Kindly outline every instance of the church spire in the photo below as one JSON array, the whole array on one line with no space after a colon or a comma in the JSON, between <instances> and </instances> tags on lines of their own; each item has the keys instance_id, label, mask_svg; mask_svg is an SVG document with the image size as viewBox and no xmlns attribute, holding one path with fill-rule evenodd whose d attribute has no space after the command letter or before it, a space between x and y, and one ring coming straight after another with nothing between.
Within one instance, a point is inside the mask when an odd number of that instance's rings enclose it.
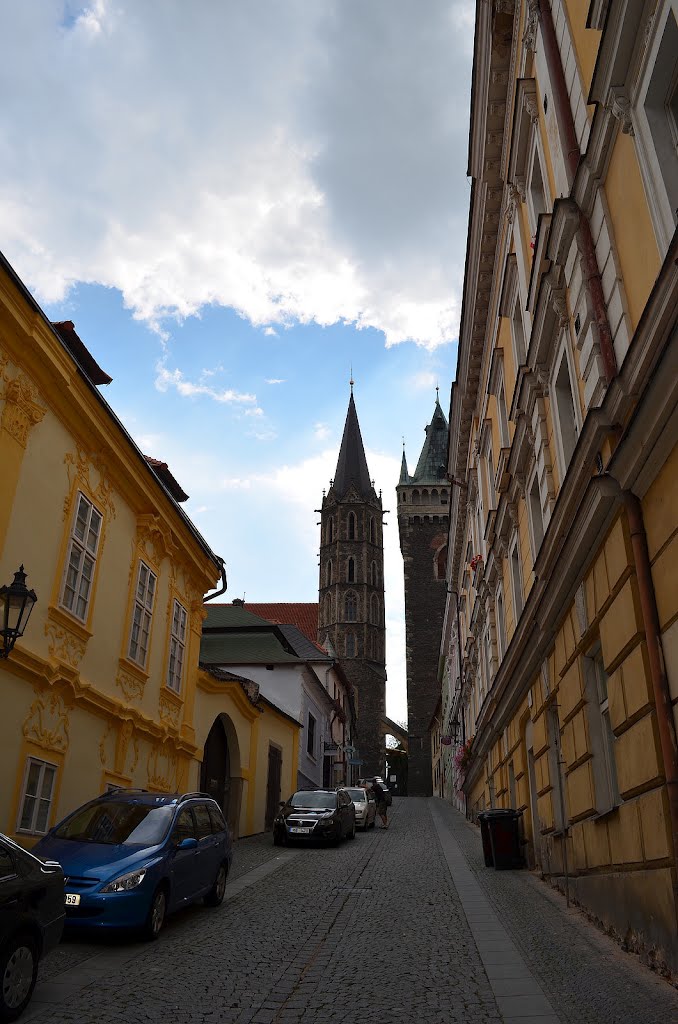
<instances>
[{"instance_id":1,"label":"church spire","mask_svg":"<svg viewBox=\"0 0 678 1024\"><path fill-rule=\"evenodd\" d=\"M404 440L403 442L403 449L401 465L401 469L399 481L399 484L407 484L409 481L409 476L407 462L406 458Z\"/></svg>"},{"instance_id":2,"label":"church spire","mask_svg":"<svg viewBox=\"0 0 678 1024\"><path fill-rule=\"evenodd\" d=\"M438 399L438 389L436 389L436 399L434 411L430 424L425 428L426 438L414 473L408 482L413 483L431 483L438 482L444 478L447 459L448 425Z\"/></svg>"},{"instance_id":3,"label":"church spire","mask_svg":"<svg viewBox=\"0 0 678 1024\"><path fill-rule=\"evenodd\" d=\"M333 483L333 487L338 497L342 498L353 484L361 498L369 499L375 493L371 482L353 395L351 388L351 393L338 460Z\"/></svg>"}]
</instances>

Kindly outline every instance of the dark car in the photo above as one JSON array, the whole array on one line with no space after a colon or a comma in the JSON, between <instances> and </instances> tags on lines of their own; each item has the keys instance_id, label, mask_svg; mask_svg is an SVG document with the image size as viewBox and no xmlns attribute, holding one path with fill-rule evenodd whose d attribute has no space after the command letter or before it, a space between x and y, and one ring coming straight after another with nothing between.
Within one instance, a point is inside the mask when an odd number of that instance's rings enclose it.
<instances>
[{"instance_id":1,"label":"dark car","mask_svg":"<svg viewBox=\"0 0 678 1024\"><path fill-rule=\"evenodd\" d=\"M345 788L336 791L324 790L300 791L293 794L286 803L282 804L273 826L274 845L280 845L298 840L321 840L338 843L345 836L354 840L356 830L354 805Z\"/></svg>"},{"instance_id":2,"label":"dark car","mask_svg":"<svg viewBox=\"0 0 678 1024\"><path fill-rule=\"evenodd\" d=\"M66 923L67 927L125 928L140 929L148 939L155 939L162 928L166 915L201 898L210 906L218 906L223 900L232 857L231 835L217 802L203 793L188 793L181 796L146 792L142 790L118 790L89 801L58 824L34 847L37 854L57 861L64 867Z\"/></svg>"},{"instance_id":3,"label":"dark car","mask_svg":"<svg viewBox=\"0 0 678 1024\"><path fill-rule=\"evenodd\" d=\"M0 1021L13 1021L21 1014L29 1002L37 979L38 963L60 940L64 924L64 878L60 864L44 862L21 848L5 836L0 835Z\"/></svg>"}]
</instances>

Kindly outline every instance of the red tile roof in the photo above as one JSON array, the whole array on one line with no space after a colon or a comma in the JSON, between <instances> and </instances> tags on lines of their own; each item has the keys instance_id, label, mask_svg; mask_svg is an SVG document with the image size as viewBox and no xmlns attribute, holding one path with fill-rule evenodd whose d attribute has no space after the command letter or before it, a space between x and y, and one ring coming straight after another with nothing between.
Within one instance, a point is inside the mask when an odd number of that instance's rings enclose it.
<instances>
[{"instance_id":1,"label":"red tile roof","mask_svg":"<svg viewBox=\"0 0 678 1024\"><path fill-rule=\"evenodd\" d=\"M107 385L113 380L98 364L75 331L74 322L68 321L51 323L65 346L93 384L98 385Z\"/></svg>"},{"instance_id":2,"label":"red tile roof","mask_svg":"<svg viewBox=\"0 0 678 1024\"><path fill-rule=\"evenodd\" d=\"M152 457L146 454L144 457L155 473L177 502L183 502L188 500L189 495L187 495L169 469L168 464Z\"/></svg>"},{"instance_id":3,"label":"red tile roof","mask_svg":"<svg viewBox=\"0 0 678 1024\"><path fill-rule=\"evenodd\" d=\"M319 606L317 602L313 603L254 603L246 602L246 610L267 620L277 625L294 625L310 640L317 645L318 623L318 616Z\"/></svg>"}]
</instances>

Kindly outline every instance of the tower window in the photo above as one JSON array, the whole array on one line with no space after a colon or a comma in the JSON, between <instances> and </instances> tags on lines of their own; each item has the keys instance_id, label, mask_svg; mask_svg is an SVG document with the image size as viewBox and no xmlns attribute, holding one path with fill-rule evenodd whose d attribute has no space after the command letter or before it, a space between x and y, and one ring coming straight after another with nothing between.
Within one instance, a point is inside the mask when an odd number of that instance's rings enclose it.
<instances>
[{"instance_id":1,"label":"tower window","mask_svg":"<svg viewBox=\"0 0 678 1024\"><path fill-rule=\"evenodd\" d=\"M371 543L375 543L375 527L374 518L370 516L369 527L369 538Z\"/></svg>"},{"instance_id":2,"label":"tower window","mask_svg":"<svg viewBox=\"0 0 678 1024\"><path fill-rule=\"evenodd\" d=\"M332 621L332 598L330 594L327 594L325 598L324 609L324 615L325 623L328 624Z\"/></svg>"},{"instance_id":3,"label":"tower window","mask_svg":"<svg viewBox=\"0 0 678 1024\"><path fill-rule=\"evenodd\" d=\"M334 538L334 529L333 520L331 517L328 522L327 529L327 543L332 543Z\"/></svg>"},{"instance_id":4,"label":"tower window","mask_svg":"<svg viewBox=\"0 0 678 1024\"><path fill-rule=\"evenodd\" d=\"M347 582L355 582L356 577L355 574L355 559L351 557L348 559L347 568Z\"/></svg>"},{"instance_id":5,"label":"tower window","mask_svg":"<svg viewBox=\"0 0 678 1024\"><path fill-rule=\"evenodd\" d=\"M349 622L355 622L357 618L357 596L353 593L347 593L345 600L345 620Z\"/></svg>"},{"instance_id":6,"label":"tower window","mask_svg":"<svg viewBox=\"0 0 678 1024\"><path fill-rule=\"evenodd\" d=\"M371 566L370 577L370 581L371 585L376 587L378 584L378 572L377 565L376 561L372 561Z\"/></svg>"},{"instance_id":7,"label":"tower window","mask_svg":"<svg viewBox=\"0 0 678 1024\"><path fill-rule=\"evenodd\" d=\"M440 580L444 580L446 576L447 556L447 545L442 546L436 554L435 567L435 577Z\"/></svg>"},{"instance_id":8,"label":"tower window","mask_svg":"<svg viewBox=\"0 0 678 1024\"><path fill-rule=\"evenodd\" d=\"M355 513L351 512L348 517L348 540L356 540L356 518Z\"/></svg>"},{"instance_id":9,"label":"tower window","mask_svg":"<svg viewBox=\"0 0 678 1024\"><path fill-rule=\"evenodd\" d=\"M326 572L326 585L328 586L332 585L333 579L333 572L332 561L330 560L327 565Z\"/></svg>"},{"instance_id":10,"label":"tower window","mask_svg":"<svg viewBox=\"0 0 678 1024\"><path fill-rule=\"evenodd\" d=\"M372 595L370 603L370 620L372 624L377 625L379 624L379 603L376 595Z\"/></svg>"}]
</instances>

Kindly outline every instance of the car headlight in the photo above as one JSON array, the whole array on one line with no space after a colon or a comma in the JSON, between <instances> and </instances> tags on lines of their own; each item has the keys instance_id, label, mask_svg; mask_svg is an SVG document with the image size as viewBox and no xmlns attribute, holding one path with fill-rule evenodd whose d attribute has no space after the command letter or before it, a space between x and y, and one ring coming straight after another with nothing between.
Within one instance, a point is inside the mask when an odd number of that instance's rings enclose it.
<instances>
[{"instance_id":1,"label":"car headlight","mask_svg":"<svg viewBox=\"0 0 678 1024\"><path fill-rule=\"evenodd\" d=\"M145 878L146 872L146 868L127 873L110 882L101 889L101 893L125 892L133 889L139 886Z\"/></svg>"}]
</instances>

